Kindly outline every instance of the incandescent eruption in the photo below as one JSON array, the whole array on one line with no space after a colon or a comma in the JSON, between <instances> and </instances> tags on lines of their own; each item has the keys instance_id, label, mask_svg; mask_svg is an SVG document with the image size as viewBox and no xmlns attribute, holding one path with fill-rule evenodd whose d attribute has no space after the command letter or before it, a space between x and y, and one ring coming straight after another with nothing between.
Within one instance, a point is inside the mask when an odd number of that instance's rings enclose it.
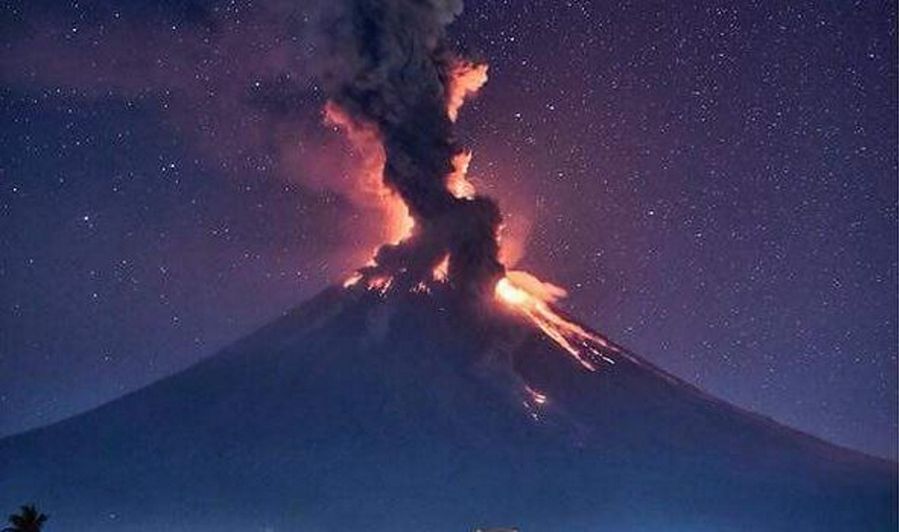
<instances>
[{"instance_id":1,"label":"incandescent eruption","mask_svg":"<svg viewBox=\"0 0 899 532\"><path fill-rule=\"evenodd\" d=\"M497 301L522 315L567 351L586 369L595 370L597 361L605 359L600 350L613 349L606 342L557 314L550 305L566 292L523 272L507 272L499 257L499 232L502 219L498 204L492 199L478 194L466 174L472 154L457 144L452 129L466 98L476 93L487 80L487 65L460 57L449 50L444 29L461 11L461 2L449 0L421 2L405 0L379 1L351 1L339 7L326 24L329 61L323 77L330 98L325 108L326 122L341 128L367 161L361 177L381 197L395 240L380 247L370 262L347 280L345 286L362 285L383 295L392 290L421 290L432 282L443 282L479 300Z\"/></svg>"},{"instance_id":2,"label":"incandescent eruption","mask_svg":"<svg viewBox=\"0 0 899 532\"><path fill-rule=\"evenodd\" d=\"M399 242L383 245L377 252L373 263L359 272L367 279L390 277L392 287L408 289L429 278L443 258L448 256L448 281L461 290L486 293L505 271L498 259L497 233L502 217L494 200L476 195L464 176L468 155L455 141L452 124L466 96L476 91L486 80L486 65L469 62L454 55L446 45L445 28L461 10L461 2L445 1L419 2L396 0L346 3L326 22L330 57L323 79L330 98L327 114L332 122L342 124L357 142L377 142L383 151L382 175L384 185L401 199L415 225ZM373 133L360 139L361 131Z\"/></svg>"},{"instance_id":3,"label":"incandescent eruption","mask_svg":"<svg viewBox=\"0 0 899 532\"><path fill-rule=\"evenodd\" d=\"M443 33L462 7L457 0L331 0L336 4L326 19L326 122L344 131L361 156L358 188L378 199L387 215L389 240L341 287L332 287L196 365L74 418L0 440L0 508L33 500L50 509L61 531L181 530L458 531L489 523L511 523L525 530L745 530L771 532L833 532L898 529L896 465L842 449L711 397L566 317L553 306L566 291L501 262L499 234L502 219L496 202L479 195L465 174L472 155L453 136L453 125L466 99L487 81L487 65L452 54Z\"/></svg>"}]
</instances>

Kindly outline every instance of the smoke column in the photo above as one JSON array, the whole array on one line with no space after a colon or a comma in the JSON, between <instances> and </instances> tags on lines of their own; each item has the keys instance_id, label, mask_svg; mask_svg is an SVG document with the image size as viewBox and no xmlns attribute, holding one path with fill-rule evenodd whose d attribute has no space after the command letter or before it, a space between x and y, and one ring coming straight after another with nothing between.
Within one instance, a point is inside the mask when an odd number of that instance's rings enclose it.
<instances>
[{"instance_id":1,"label":"smoke column","mask_svg":"<svg viewBox=\"0 0 899 532\"><path fill-rule=\"evenodd\" d=\"M364 276L390 275L395 285L409 286L430 277L432 270L448 256L448 279L457 288L484 293L503 275L504 269L498 258L497 232L502 218L496 202L484 196L454 194L448 185L460 164L467 164L467 154L454 142L453 122L464 97L475 90L486 80L486 65L478 65L457 57L448 49L445 28L463 10L461 0L347 0L334 5L323 21L327 62L321 78L330 100L351 122L355 129L374 129L384 151L383 183L402 198L415 224L409 236L397 244L386 244L379 249L372 264L359 272Z\"/></svg>"}]
</instances>

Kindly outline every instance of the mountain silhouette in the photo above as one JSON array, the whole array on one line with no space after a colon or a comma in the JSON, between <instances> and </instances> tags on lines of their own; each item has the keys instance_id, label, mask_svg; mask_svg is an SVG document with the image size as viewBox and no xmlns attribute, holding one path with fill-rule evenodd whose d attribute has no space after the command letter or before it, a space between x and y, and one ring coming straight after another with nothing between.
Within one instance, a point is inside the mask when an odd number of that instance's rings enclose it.
<instances>
[{"instance_id":1,"label":"mountain silhouette","mask_svg":"<svg viewBox=\"0 0 899 532\"><path fill-rule=\"evenodd\" d=\"M435 286L428 291L383 294L361 289L331 288L240 341L188 369L86 413L52 425L0 440L0 504L10 509L31 500L53 515L53 529L63 531L460 531L505 526L528 532L567 531L886 531L897 529L896 464L840 448L709 396L614 344L594 346L602 362L590 372L532 325L501 309L474 309L446 288Z\"/></svg>"}]
</instances>

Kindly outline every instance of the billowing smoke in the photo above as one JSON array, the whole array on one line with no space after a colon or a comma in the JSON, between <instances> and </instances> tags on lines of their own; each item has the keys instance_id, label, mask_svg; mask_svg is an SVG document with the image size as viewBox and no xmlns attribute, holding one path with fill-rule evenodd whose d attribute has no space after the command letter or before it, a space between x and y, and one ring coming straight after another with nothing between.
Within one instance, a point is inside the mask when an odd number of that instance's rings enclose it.
<instances>
[{"instance_id":1,"label":"billowing smoke","mask_svg":"<svg viewBox=\"0 0 899 532\"><path fill-rule=\"evenodd\" d=\"M466 90L465 81L484 69L460 59L449 50L444 29L462 10L461 0L346 0L337 3L323 20L327 61L321 78L330 100L360 128L375 128L385 153L383 178L386 185L403 199L415 223L412 234L400 243L383 245L376 254L375 263L362 271L363 275L391 275L395 284L410 286L430 276L433 269L449 255L449 281L460 289L481 291L493 285L503 272L498 256L497 233L501 218L497 203L483 196L458 197L449 190L448 182L455 170L455 161L465 157L453 136L453 120Z\"/></svg>"}]
</instances>

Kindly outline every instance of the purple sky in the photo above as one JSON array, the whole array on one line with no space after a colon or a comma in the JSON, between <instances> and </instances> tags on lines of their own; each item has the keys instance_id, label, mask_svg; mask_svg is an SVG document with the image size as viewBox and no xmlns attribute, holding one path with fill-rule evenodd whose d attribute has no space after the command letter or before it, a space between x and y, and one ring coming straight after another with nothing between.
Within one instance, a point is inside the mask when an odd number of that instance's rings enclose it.
<instances>
[{"instance_id":1,"label":"purple sky","mask_svg":"<svg viewBox=\"0 0 899 532\"><path fill-rule=\"evenodd\" d=\"M895 458L897 450L897 129L896 4L891 3L647 3L552 2L470 2L451 32L461 47L490 62L490 83L460 114L461 139L475 150L470 174L481 189L499 197L513 226L529 229L523 266L570 289L568 311L654 362L713 394L840 444ZM350 155L337 133L320 125L322 96L315 82L317 51L311 2L270 2L110 2L104 6L15 1L0 6L0 224L0 331L0 433L11 433L71 415L185 367L278 315L352 270L380 239L377 218L353 190Z\"/></svg>"}]
</instances>

